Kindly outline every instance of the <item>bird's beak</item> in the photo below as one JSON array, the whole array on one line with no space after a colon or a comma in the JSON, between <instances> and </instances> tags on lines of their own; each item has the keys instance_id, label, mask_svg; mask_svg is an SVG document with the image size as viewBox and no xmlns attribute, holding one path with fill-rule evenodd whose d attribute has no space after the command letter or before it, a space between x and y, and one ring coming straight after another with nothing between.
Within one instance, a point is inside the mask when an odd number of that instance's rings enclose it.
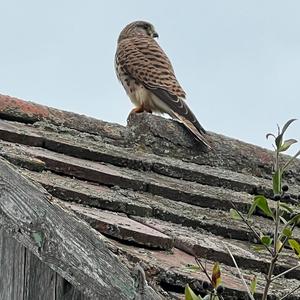
<instances>
[{"instance_id":1,"label":"bird's beak","mask_svg":"<svg viewBox=\"0 0 300 300\"><path fill-rule=\"evenodd\" d=\"M152 37L154 38L158 38L159 36L157 32L153 32Z\"/></svg>"}]
</instances>

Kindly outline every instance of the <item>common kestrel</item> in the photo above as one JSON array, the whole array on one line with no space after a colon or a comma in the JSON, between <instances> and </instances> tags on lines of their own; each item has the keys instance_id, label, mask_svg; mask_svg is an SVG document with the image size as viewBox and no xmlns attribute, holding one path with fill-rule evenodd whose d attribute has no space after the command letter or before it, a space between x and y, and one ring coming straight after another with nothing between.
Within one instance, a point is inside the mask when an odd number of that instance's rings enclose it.
<instances>
[{"instance_id":1,"label":"common kestrel","mask_svg":"<svg viewBox=\"0 0 300 300\"><path fill-rule=\"evenodd\" d=\"M126 92L133 103L137 107L132 111L137 113L145 111L150 113L154 112L159 113L167 113L173 118L184 124L194 135L194 136L208 147L211 148L205 137L206 132L197 119L184 100L186 95L176 78L173 68L170 61L165 53L154 38L159 37L153 25L144 21L137 21L129 24L122 30L119 36L115 60L116 73Z\"/></svg>"}]
</instances>

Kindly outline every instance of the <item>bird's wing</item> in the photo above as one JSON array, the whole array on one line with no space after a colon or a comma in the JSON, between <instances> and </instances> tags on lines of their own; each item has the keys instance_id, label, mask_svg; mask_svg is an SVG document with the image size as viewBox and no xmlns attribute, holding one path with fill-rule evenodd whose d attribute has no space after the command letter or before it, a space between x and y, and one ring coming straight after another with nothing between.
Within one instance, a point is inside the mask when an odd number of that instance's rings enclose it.
<instances>
[{"instance_id":1,"label":"bird's wing","mask_svg":"<svg viewBox=\"0 0 300 300\"><path fill-rule=\"evenodd\" d=\"M116 56L121 67L127 74L129 76L141 83L169 107L174 112L173 117L179 119L183 124L186 119L190 125L184 124L193 132L198 130L200 134L206 132L200 124L184 100L185 96L185 92L177 81L173 68L169 59L162 49L154 39L150 38L140 38L131 38L122 40L118 46ZM191 126L196 127L192 131Z\"/></svg>"}]
</instances>

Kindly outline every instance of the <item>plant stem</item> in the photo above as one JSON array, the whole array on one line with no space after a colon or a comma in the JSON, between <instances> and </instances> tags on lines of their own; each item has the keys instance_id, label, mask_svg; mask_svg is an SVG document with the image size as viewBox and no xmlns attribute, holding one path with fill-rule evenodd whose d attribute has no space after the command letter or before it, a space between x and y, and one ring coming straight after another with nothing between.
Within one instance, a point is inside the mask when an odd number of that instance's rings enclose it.
<instances>
[{"instance_id":1,"label":"plant stem","mask_svg":"<svg viewBox=\"0 0 300 300\"><path fill-rule=\"evenodd\" d=\"M280 248L278 250L278 254L281 253L282 250L289 238L286 236L283 241ZM293 232L294 229L296 225L295 222L292 226L291 231Z\"/></svg>"},{"instance_id":2,"label":"plant stem","mask_svg":"<svg viewBox=\"0 0 300 300\"><path fill-rule=\"evenodd\" d=\"M282 276L300 267L300 264L299 264L295 266L275 276L270 280L273 281Z\"/></svg>"},{"instance_id":3,"label":"plant stem","mask_svg":"<svg viewBox=\"0 0 300 300\"><path fill-rule=\"evenodd\" d=\"M229 254L230 255L233 262L238 272L239 276L243 283L251 300L255 300L255 299L251 293L247 284L239 268L233 255L227 245L223 242L223 244Z\"/></svg>"},{"instance_id":4,"label":"plant stem","mask_svg":"<svg viewBox=\"0 0 300 300\"><path fill-rule=\"evenodd\" d=\"M277 249L278 239L278 231L280 220L280 201L277 201L276 211L275 216L275 224L274 241L274 255L276 255L279 251L279 250L281 247Z\"/></svg>"},{"instance_id":5,"label":"plant stem","mask_svg":"<svg viewBox=\"0 0 300 300\"><path fill-rule=\"evenodd\" d=\"M283 275L287 273L292 270L290 269L272 278L272 276L274 271L275 265L277 261L278 257L282 250L288 239L288 237L285 237L285 238L281 245L279 249L276 250L276 246L278 239L277 240L274 236L274 249L275 253L272 255L272 259L270 263L268 274L266 278L266 284L265 286L263 295L262 300L266 300L267 298L269 288L272 281L277 278ZM295 226L295 224L293 224L292 229L293 230Z\"/></svg>"},{"instance_id":6,"label":"plant stem","mask_svg":"<svg viewBox=\"0 0 300 300\"><path fill-rule=\"evenodd\" d=\"M257 238L259 242L260 241L260 237L258 233L255 230L249 223L245 218L238 210L234 203L231 201L230 200L231 204L236 211L239 215L243 221L254 234L256 238ZM273 256L273 252L271 250L267 245L263 244L262 244L271 255Z\"/></svg>"},{"instance_id":7,"label":"plant stem","mask_svg":"<svg viewBox=\"0 0 300 300\"><path fill-rule=\"evenodd\" d=\"M212 286L213 286L213 284L212 280L205 267L202 263L200 259L196 257L195 258L195 259L198 265L202 270L203 273L204 271L204 273L209 280Z\"/></svg>"},{"instance_id":8,"label":"plant stem","mask_svg":"<svg viewBox=\"0 0 300 300\"><path fill-rule=\"evenodd\" d=\"M275 265L277 259L277 255L273 257L270 263L268 274L266 278L266 283L263 294L262 300L266 300L268 295L269 288L272 281L272 275L274 271Z\"/></svg>"},{"instance_id":9,"label":"plant stem","mask_svg":"<svg viewBox=\"0 0 300 300\"><path fill-rule=\"evenodd\" d=\"M278 229L280 221L280 201L277 201L276 210L275 214L276 214L275 219L275 223L274 242L274 254L275 256L278 251L277 247L278 235ZM281 190L281 176L282 176L279 164L279 149L276 149L275 168L275 173L279 172L278 173L278 181L276 189L277 189L279 193Z\"/></svg>"},{"instance_id":10,"label":"plant stem","mask_svg":"<svg viewBox=\"0 0 300 300\"><path fill-rule=\"evenodd\" d=\"M202 270L206 276L209 280L213 288L214 285L212 279L208 273L205 266L202 263L200 259L201 258L195 257L196 262L198 265ZM224 300L223 296L219 295L219 299Z\"/></svg>"},{"instance_id":11,"label":"plant stem","mask_svg":"<svg viewBox=\"0 0 300 300\"><path fill-rule=\"evenodd\" d=\"M280 220L280 201L277 201L275 216L275 220L274 241L274 250L266 279L266 283L263 294L262 300L266 300L268 295L269 288L272 281L272 277L277 259L278 258L279 250L281 251L282 247L281 244L279 248L278 247L278 231ZM276 189L279 191L281 190L281 171L279 165L279 151L280 150L276 149L275 168L275 173L278 172L278 181Z\"/></svg>"},{"instance_id":12,"label":"plant stem","mask_svg":"<svg viewBox=\"0 0 300 300\"><path fill-rule=\"evenodd\" d=\"M274 242L274 254L273 252L268 272L266 279L266 283L263 294L262 300L266 300L268 295L269 288L272 281L272 277L277 259L278 258L279 250L281 251L282 247L283 246L277 247L278 241L278 231L280 219L279 217L280 209L280 201L277 201L275 216L275 221ZM276 151L275 172L277 171L280 172L279 167L279 153L280 152ZM279 181L277 189L279 190L281 181L281 175L280 173Z\"/></svg>"}]
</instances>

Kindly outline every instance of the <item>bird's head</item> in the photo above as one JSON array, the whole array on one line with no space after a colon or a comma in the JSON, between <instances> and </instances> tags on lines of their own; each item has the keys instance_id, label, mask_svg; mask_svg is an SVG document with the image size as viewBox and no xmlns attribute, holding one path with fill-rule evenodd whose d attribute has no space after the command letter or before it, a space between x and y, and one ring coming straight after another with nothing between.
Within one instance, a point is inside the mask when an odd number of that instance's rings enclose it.
<instances>
[{"instance_id":1,"label":"bird's head","mask_svg":"<svg viewBox=\"0 0 300 300\"><path fill-rule=\"evenodd\" d=\"M121 32L119 36L118 41L119 42L124 39L133 37L137 37L142 36L140 37L148 36L152 38L157 38L159 34L155 31L154 27L151 23L144 21L136 21L127 25Z\"/></svg>"}]
</instances>

